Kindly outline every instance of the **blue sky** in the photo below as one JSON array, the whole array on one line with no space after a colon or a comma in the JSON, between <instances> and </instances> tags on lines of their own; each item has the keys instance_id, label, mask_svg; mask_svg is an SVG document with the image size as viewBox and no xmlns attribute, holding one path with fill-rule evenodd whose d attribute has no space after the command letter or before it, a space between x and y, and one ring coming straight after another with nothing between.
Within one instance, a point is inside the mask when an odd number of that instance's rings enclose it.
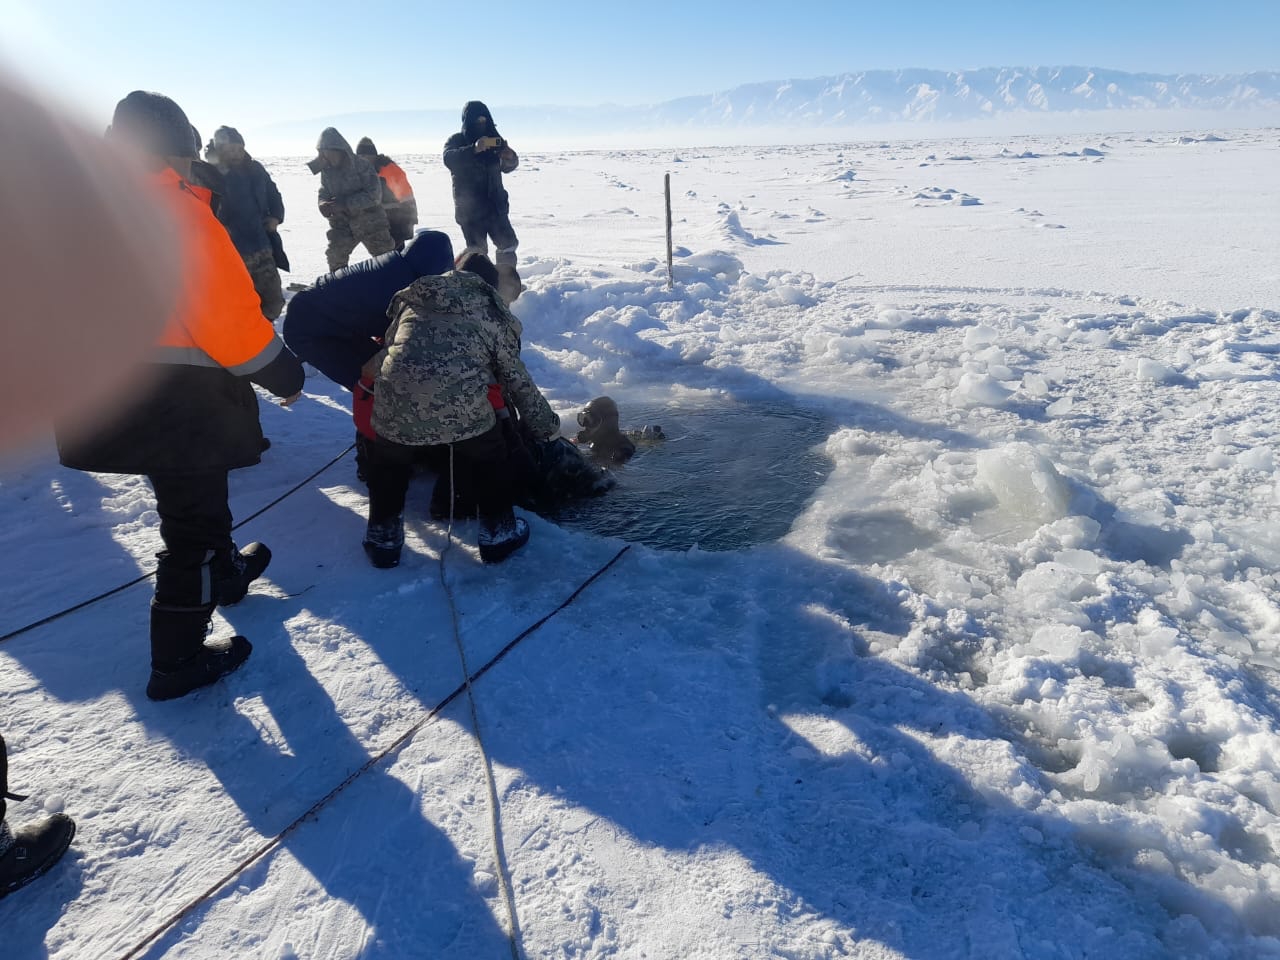
<instances>
[{"instance_id":1,"label":"blue sky","mask_svg":"<svg viewBox=\"0 0 1280 960\"><path fill-rule=\"evenodd\" d=\"M499 105L644 103L723 90L742 83L901 67L960 69L988 66L1087 65L1134 71L1220 73L1280 69L1280 0L1244 0L1213 3L1154 0L975 2L702 2L516 2L448 3L235 0L180 5L132 0L0 0L0 60L95 123L106 124L115 101L134 88L156 89L175 97L197 122L250 126L357 111L459 107L471 97Z\"/></svg>"}]
</instances>

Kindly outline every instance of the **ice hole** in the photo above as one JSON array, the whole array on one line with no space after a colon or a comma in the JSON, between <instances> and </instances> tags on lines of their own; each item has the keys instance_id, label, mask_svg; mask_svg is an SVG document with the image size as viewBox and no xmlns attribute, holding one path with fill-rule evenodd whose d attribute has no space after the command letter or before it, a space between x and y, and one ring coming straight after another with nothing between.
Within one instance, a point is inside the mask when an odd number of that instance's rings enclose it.
<instances>
[{"instance_id":1,"label":"ice hole","mask_svg":"<svg viewBox=\"0 0 1280 960\"><path fill-rule=\"evenodd\" d=\"M726 551L775 540L784 535L809 499L832 471L832 463L818 449L836 427L828 419L783 401L723 398L689 399L663 403L633 401L615 393L623 430L637 430L647 425L660 425L667 439L650 447L642 444L630 462L609 466L618 481L615 488L601 497L568 505L553 517L558 524L664 549Z\"/></svg>"}]
</instances>

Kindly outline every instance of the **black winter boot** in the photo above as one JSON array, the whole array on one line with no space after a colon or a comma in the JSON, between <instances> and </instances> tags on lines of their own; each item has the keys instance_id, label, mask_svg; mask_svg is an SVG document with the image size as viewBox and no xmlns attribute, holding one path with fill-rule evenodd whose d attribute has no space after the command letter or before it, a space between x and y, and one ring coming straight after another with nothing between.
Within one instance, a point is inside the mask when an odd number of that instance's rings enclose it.
<instances>
[{"instance_id":1,"label":"black winter boot","mask_svg":"<svg viewBox=\"0 0 1280 960\"><path fill-rule=\"evenodd\" d=\"M213 606L181 607L158 604L153 601L151 615L152 670L146 692L151 700L169 700L181 697L201 687L209 685L239 668L251 654L252 646L246 638L237 636L222 640L205 640Z\"/></svg>"},{"instance_id":2,"label":"black winter boot","mask_svg":"<svg viewBox=\"0 0 1280 960\"><path fill-rule=\"evenodd\" d=\"M67 850L75 834L75 822L64 814L58 813L12 832L6 822L0 822L0 899L26 885L49 871Z\"/></svg>"},{"instance_id":3,"label":"black winter boot","mask_svg":"<svg viewBox=\"0 0 1280 960\"><path fill-rule=\"evenodd\" d=\"M490 564L502 562L511 554L526 544L530 537L530 529L526 520L511 515L494 518L482 518L479 536L479 551L482 562Z\"/></svg>"},{"instance_id":4,"label":"black winter boot","mask_svg":"<svg viewBox=\"0 0 1280 960\"><path fill-rule=\"evenodd\" d=\"M365 551L374 567L383 569L396 567L399 563L404 541L403 514L381 522L369 521L363 543Z\"/></svg>"},{"instance_id":5,"label":"black winter boot","mask_svg":"<svg viewBox=\"0 0 1280 960\"><path fill-rule=\"evenodd\" d=\"M234 605L245 598L250 584L264 572L271 560L271 552L263 543L249 543L242 551L233 545L230 551L216 554L212 564L213 586L213 596L215 603L221 606Z\"/></svg>"}]
</instances>

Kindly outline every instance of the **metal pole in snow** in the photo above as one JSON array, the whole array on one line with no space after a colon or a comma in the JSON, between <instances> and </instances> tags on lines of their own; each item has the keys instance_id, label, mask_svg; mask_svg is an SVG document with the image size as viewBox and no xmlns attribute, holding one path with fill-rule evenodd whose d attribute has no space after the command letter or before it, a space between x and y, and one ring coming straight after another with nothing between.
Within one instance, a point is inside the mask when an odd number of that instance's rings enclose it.
<instances>
[{"instance_id":1,"label":"metal pole in snow","mask_svg":"<svg viewBox=\"0 0 1280 960\"><path fill-rule=\"evenodd\" d=\"M665 193L666 227L666 246L668 277L668 290L673 289L674 284L673 273L672 238L672 218L670 173L668 172L664 175Z\"/></svg>"}]
</instances>

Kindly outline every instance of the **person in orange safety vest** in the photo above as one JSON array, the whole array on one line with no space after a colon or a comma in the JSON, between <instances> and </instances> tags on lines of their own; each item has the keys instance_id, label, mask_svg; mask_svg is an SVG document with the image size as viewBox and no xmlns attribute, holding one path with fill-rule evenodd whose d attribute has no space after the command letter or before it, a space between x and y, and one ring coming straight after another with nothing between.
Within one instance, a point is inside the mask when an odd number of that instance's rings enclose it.
<instances>
[{"instance_id":1,"label":"person in orange safety vest","mask_svg":"<svg viewBox=\"0 0 1280 960\"><path fill-rule=\"evenodd\" d=\"M151 673L146 695L159 701L180 697L237 669L248 658L252 645L243 637L205 642L214 607L239 602L270 560L270 551L260 543L238 550L231 537L232 518L228 502L228 470L258 463L264 446L253 382L291 404L299 396L305 378L300 362L284 345L260 310L260 301L242 261L223 226L187 181L195 148L188 119L177 103L160 94L135 91L118 103L107 136L137 157L152 195L177 223L182 237L182 288L178 303L156 346L149 378L97 419L60 423L56 430L60 459L67 466L88 471L146 475L154 491L164 550L160 552L150 619Z\"/></svg>"},{"instance_id":2,"label":"person in orange safety vest","mask_svg":"<svg viewBox=\"0 0 1280 960\"><path fill-rule=\"evenodd\" d=\"M357 156L364 156L372 163L383 183L383 206L387 213L391 235L396 244L396 250L403 250L405 245L414 235L414 229L418 221L418 213L413 190L403 169L387 156L379 153L370 138L364 137L359 142L356 149Z\"/></svg>"}]
</instances>

